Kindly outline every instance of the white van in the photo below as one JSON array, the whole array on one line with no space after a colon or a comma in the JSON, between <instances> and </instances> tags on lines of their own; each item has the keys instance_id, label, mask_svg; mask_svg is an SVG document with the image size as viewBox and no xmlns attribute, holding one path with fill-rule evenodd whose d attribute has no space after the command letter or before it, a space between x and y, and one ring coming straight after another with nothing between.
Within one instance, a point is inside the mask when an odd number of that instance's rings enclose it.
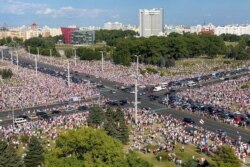
<instances>
[{"instance_id":1,"label":"white van","mask_svg":"<svg viewBox=\"0 0 250 167\"><path fill-rule=\"evenodd\" d=\"M19 124L27 122L27 120L23 118L15 118L15 121L13 121L17 124Z\"/></svg>"},{"instance_id":2,"label":"white van","mask_svg":"<svg viewBox=\"0 0 250 167\"><path fill-rule=\"evenodd\" d=\"M186 84L190 87L196 86L197 84L193 81L188 81L188 84Z\"/></svg>"},{"instance_id":3,"label":"white van","mask_svg":"<svg viewBox=\"0 0 250 167\"><path fill-rule=\"evenodd\" d=\"M156 92L163 90L164 89L160 86L155 86L157 87L154 87L153 91Z\"/></svg>"}]
</instances>

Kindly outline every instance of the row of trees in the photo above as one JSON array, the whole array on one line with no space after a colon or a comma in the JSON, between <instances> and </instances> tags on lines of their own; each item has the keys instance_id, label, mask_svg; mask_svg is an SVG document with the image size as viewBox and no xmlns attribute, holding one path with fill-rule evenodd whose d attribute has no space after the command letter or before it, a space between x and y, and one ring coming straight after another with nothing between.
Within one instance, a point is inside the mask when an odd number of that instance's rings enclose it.
<instances>
[{"instance_id":1,"label":"row of trees","mask_svg":"<svg viewBox=\"0 0 250 167\"><path fill-rule=\"evenodd\" d=\"M141 55L140 62L147 64L151 64L160 66L164 66L168 67L169 66L174 65L173 61L180 58L184 58L195 57L203 55L207 55L212 58L218 54L224 54L226 51L226 47L224 42L221 38L217 36L205 35L187 34L183 35L176 34L172 34L167 37L158 37L154 36L149 38L130 38L117 41L115 52L113 58L114 58L114 62L118 64L129 65L134 58L133 57L134 54Z\"/></svg>"},{"instance_id":2,"label":"row of trees","mask_svg":"<svg viewBox=\"0 0 250 167\"><path fill-rule=\"evenodd\" d=\"M139 35L139 34L134 31L130 30L124 30L126 31L120 30L97 30L95 33L96 42L106 42L107 44L107 45L111 46L115 45L116 41L120 39L128 38Z\"/></svg>"},{"instance_id":3,"label":"row of trees","mask_svg":"<svg viewBox=\"0 0 250 167\"><path fill-rule=\"evenodd\" d=\"M58 37L33 37L35 38L31 38L25 41L24 44L26 48L27 52L30 48L30 52L33 54L37 54L38 53L38 49L36 48L39 48L39 54L47 56L50 56L50 48L52 51L52 55L55 56L59 56L59 55L55 47L55 45L57 41Z\"/></svg>"},{"instance_id":4,"label":"row of trees","mask_svg":"<svg viewBox=\"0 0 250 167\"><path fill-rule=\"evenodd\" d=\"M150 64L157 65L163 67L167 67L175 65L174 61L183 58L191 58L201 56L208 56L209 58L213 58L218 55L225 55L228 57L241 60L250 59L250 36L245 35L245 36L238 37L235 39L233 34L231 38L229 35L216 36L214 35L202 35L192 34L188 33L183 35L173 33L166 37L157 37L155 36L147 38L133 38L121 39L116 42L115 47L115 52L113 56L114 62L117 64L129 65L134 59L133 55L141 55L140 61L146 64ZM238 44L235 46L231 45L227 46L223 40L229 40L232 38L238 41Z\"/></svg>"},{"instance_id":5,"label":"row of trees","mask_svg":"<svg viewBox=\"0 0 250 167\"><path fill-rule=\"evenodd\" d=\"M5 38L0 39L0 45L3 46L1 45L6 45L10 47L13 47L18 45L22 45L23 44L23 40L21 38L13 37L15 38L7 37Z\"/></svg>"}]
</instances>

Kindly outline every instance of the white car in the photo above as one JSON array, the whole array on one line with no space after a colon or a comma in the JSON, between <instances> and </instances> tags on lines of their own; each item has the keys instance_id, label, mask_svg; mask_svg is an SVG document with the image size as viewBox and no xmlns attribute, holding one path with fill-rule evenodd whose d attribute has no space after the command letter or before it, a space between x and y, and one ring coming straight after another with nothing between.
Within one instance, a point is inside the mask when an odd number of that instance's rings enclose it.
<instances>
[{"instance_id":1,"label":"white car","mask_svg":"<svg viewBox=\"0 0 250 167\"><path fill-rule=\"evenodd\" d=\"M154 87L153 91L156 92L163 90L164 89L160 86L155 86L157 87Z\"/></svg>"},{"instance_id":2,"label":"white car","mask_svg":"<svg viewBox=\"0 0 250 167\"><path fill-rule=\"evenodd\" d=\"M15 118L14 122L17 124L19 124L27 122L27 120L23 118Z\"/></svg>"}]
</instances>

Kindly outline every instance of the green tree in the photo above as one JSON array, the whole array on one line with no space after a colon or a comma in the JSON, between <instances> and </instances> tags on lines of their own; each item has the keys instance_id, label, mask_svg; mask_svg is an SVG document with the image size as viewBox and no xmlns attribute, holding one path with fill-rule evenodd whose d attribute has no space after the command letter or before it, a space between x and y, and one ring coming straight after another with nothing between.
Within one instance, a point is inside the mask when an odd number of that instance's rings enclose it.
<instances>
[{"instance_id":1,"label":"green tree","mask_svg":"<svg viewBox=\"0 0 250 167\"><path fill-rule=\"evenodd\" d=\"M17 155L16 151L12 145L8 145L8 143L6 141L0 140L0 166L3 167L21 167L22 165L22 163L19 156Z\"/></svg>"},{"instance_id":2,"label":"green tree","mask_svg":"<svg viewBox=\"0 0 250 167\"><path fill-rule=\"evenodd\" d=\"M101 60L101 54L99 50L99 49L94 50L89 48L84 47L81 47L77 48L77 54L80 58L80 60Z\"/></svg>"},{"instance_id":3,"label":"green tree","mask_svg":"<svg viewBox=\"0 0 250 167\"><path fill-rule=\"evenodd\" d=\"M213 158L216 163L217 166L220 167L237 167L241 165L240 161L235 155L233 149L228 146L223 146L219 147Z\"/></svg>"},{"instance_id":4,"label":"green tree","mask_svg":"<svg viewBox=\"0 0 250 167\"><path fill-rule=\"evenodd\" d=\"M103 125L105 121L105 115L103 110L99 107L94 107L90 109L89 116L87 121L89 126L94 127L98 127L103 126Z\"/></svg>"},{"instance_id":5,"label":"green tree","mask_svg":"<svg viewBox=\"0 0 250 167\"><path fill-rule=\"evenodd\" d=\"M10 69L4 69L0 70L0 75L1 75L3 79L7 79L12 77L13 75L12 70Z\"/></svg>"},{"instance_id":6,"label":"green tree","mask_svg":"<svg viewBox=\"0 0 250 167\"><path fill-rule=\"evenodd\" d=\"M26 167L34 167L41 166L43 164L44 160L44 151L43 147L41 143L36 137L32 136L30 139L30 140L28 144L28 151L27 149L26 156L24 158L24 162Z\"/></svg>"},{"instance_id":7,"label":"green tree","mask_svg":"<svg viewBox=\"0 0 250 167\"><path fill-rule=\"evenodd\" d=\"M126 165L126 160L121 143L106 134L103 130L99 129L86 128L82 128L77 130L70 130L63 134L59 136L56 140L56 148L50 152L48 152L46 157L45 166L51 166L56 167L61 165L64 166L71 166L75 165L80 166L91 166L95 167L103 166L118 167Z\"/></svg>"},{"instance_id":8,"label":"green tree","mask_svg":"<svg viewBox=\"0 0 250 167\"><path fill-rule=\"evenodd\" d=\"M108 108L107 112L105 113L106 119L106 121L104 127L105 131L107 131L107 134L119 140L124 144L126 144L129 140L129 133L127 125L125 124L124 113L120 110L122 109L118 108L115 110L112 108Z\"/></svg>"}]
</instances>

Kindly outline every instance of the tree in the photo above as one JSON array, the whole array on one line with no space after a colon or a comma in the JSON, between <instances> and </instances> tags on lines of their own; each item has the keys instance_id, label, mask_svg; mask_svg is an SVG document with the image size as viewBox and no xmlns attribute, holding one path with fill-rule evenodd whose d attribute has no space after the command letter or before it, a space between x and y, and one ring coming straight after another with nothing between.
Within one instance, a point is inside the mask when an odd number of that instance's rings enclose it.
<instances>
[{"instance_id":1,"label":"tree","mask_svg":"<svg viewBox=\"0 0 250 167\"><path fill-rule=\"evenodd\" d=\"M6 141L0 140L0 166L3 167L21 167L22 165L22 163L19 156L17 155L16 151L12 145L8 145L8 143Z\"/></svg>"},{"instance_id":2,"label":"tree","mask_svg":"<svg viewBox=\"0 0 250 167\"><path fill-rule=\"evenodd\" d=\"M64 166L72 166L76 165L81 167L82 166L110 166L118 167L126 165L126 159L123 150L123 148L120 142L107 135L104 131L100 129L86 128L82 128L77 130L70 130L63 134L59 136L56 140L56 148L47 154L46 159L45 166L51 166L55 167Z\"/></svg>"},{"instance_id":3,"label":"tree","mask_svg":"<svg viewBox=\"0 0 250 167\"><path fill-rule=\"evenodd\" d=\"M216 163L217 166L220 167L234 167L238 166L237 167L241 165L240 161L235 155L233 149L228 146L223 146L219 147L213 158Z\"/></svg>"},{"instance_id":4,"label":"tree","mask_svg":"<svg viewBox=\"0 0 250 167\"><path fill-rule=\"evenodd\" d=\"M127 125L125 123L124 114L119 107L118 109L117 107L116 111L112 108L108 108L107 112L105 113L106 119L104 127L105 131L107 131L107 134L111 136L116 139L120 140L123 144L126 144L129 140L129 133Z\"/></svg>"},{"instance_id":5,"label":"tree","mask_svg":"<svg viewBox=\"0 0 250 167\"><path fill-rule=\"evenodd\" d=\"M78 48L77 49L77 54L80 58L80 60L101 60L101 55L100 51L91 49L90 48L80 47Z\"/></svg>"},{"instance_id":6,"label":"tree","mask_svg":"<svg viewBox=\"0 0 250 167\"><path fill-rule=\"evenodd\" d=\"M10 69L4 69L0 70L0 75L1 75L3 79L7 79L12 77L13 75L12 70Z\"/></svg>"},{"instance_id":7,"label":"tree","mask_svg":"<svg viewBox=\"0 0 250 167\"><path fill-rule=\"evenodd\" d=\"M44 150L42 144L41 146L41 142L35 137L33 135L30 139L30 142L28 144L28 149L26 153L26 156L24 158L24 162L26 167L34 167L41 166L43 164L44 160Z\"/></svg>"},{"instance_id":8,"label":"tree","mask_svg":"<svg viewBox=\"0 0 250 167\"><path fill-rule=\"evenodd\" d=\"M105 121L105 117L104 113L102 109L98 107L94 107L90 109L89 116L87 121L89 126L97 128L96 127L104 126L103 125Z\"/></svg>"}]
</instances>

